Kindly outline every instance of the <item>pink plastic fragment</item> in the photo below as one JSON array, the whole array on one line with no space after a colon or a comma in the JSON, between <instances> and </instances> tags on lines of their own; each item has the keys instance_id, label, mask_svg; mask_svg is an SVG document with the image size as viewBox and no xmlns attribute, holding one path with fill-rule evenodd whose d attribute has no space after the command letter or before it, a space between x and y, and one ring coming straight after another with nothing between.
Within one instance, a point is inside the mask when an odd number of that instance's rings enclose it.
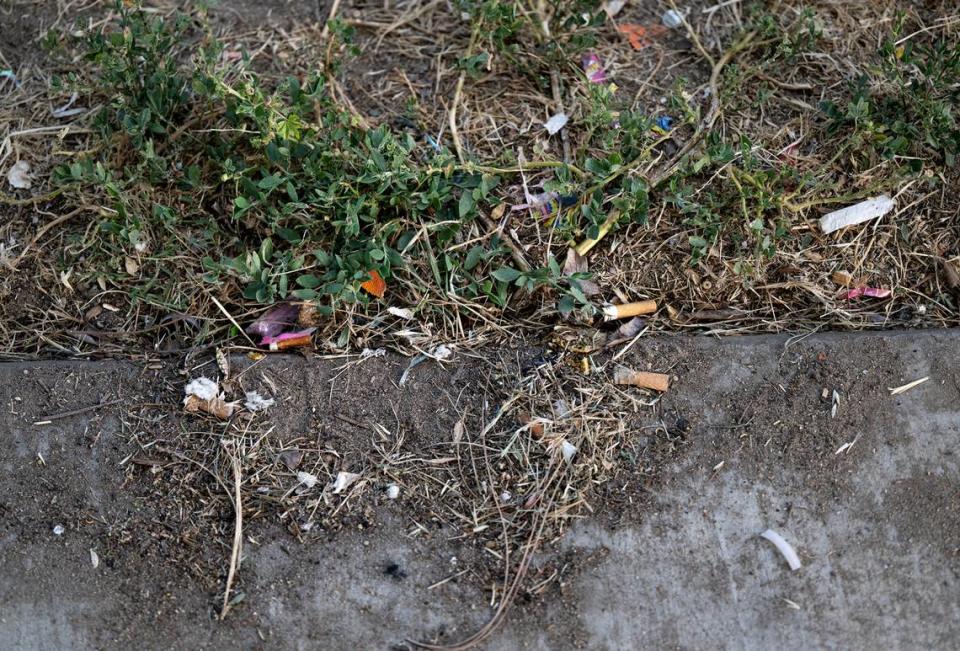
<instances>
[{"instance_id":1,"label":"pink plastic fragment","mask_svg":"<svg viewBox=\"0 0 960 651\"><path fill-rule=\"evenodd\" d=\"M602 65L602 61L598 55L594 53L589 53L583 56L582 61L583 69L589 81L596 84L602 83L606 83L607 79Z\"/></svg>"},{"instance_id":2,"label":"pink plastic fragment","mask_svg":"<svg viewBox=\"0 0 960 651\"><path fill-rule=\"evenodd\" d=\"M845 295L845 297L848 301L862 297L882 299L889 298L892 293L890 289L867 287L860 287L849 290Z\"/></svg>"},{"instance_id":3,"label":"pink plastic fragment","mask_svg":"<svg viewBox=\"0 0 960 651\"><path fill-rule=\"evenodd\" d=\"M268 346L273 344L277 344L283 341L308 336L313 333L316 329L314 326L300 331L287 332L274 336L264 336L260 342L260 346Z\"/></svg>"},{"instance_id":4,"label":"pink plastic fragment","mask_svg":"<svg viewBox=\"0 0 960 651\"><path fill-rule=\"evenodd\" d=\"M259 335L265 338L273 337L279 334L288 327L294 325L297 321L299 313L299 307L292 303L281 303L266 312L246 328L246 332L253 335Z\"/></svg>"}]
</instances>

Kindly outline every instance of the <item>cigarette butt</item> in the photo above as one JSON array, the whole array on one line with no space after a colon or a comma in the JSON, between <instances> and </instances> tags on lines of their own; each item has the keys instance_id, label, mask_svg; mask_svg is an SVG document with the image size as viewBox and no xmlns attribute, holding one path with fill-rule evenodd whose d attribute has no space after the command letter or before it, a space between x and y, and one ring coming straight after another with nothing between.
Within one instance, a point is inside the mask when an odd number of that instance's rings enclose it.
<instances>
[{"instance_id":1,"label":"cigarette butt","mask_svg":"<svg viewBox=\"0 0 960 651\"><path fill-rule=\"evenodd\" d=\"M607 321L619 319L630 318L641 315L651 314L657 310L657 302L652 300L647 301L605 306L603 310L604 314L604 320Z\"/></svg>"},{"instance_id":2,"label":"cigarette butt","mask_svg":"<svg viewBox=\"0 0 960 651\"><path fill-rule=\"evenodd\" d=\"M291 348L307 346L311 345L311 334L306 334L299 336L285 339L275 342L269 344L269 349L274 352Z\"/></svg>"},{"instance_id":3,"label":"cigarette butt","mask_svg":"<svg viewBox=\"0 0 960 651\"><path fill-rule=\"evenodd\" d=\"M614 382L619 385L628 385L655 390L661 392L666 392L669 387L670 379L669 375L657 373L637 371L624 368L620 368L615 371L614 378Z\"/></svg>"}]
</instances>

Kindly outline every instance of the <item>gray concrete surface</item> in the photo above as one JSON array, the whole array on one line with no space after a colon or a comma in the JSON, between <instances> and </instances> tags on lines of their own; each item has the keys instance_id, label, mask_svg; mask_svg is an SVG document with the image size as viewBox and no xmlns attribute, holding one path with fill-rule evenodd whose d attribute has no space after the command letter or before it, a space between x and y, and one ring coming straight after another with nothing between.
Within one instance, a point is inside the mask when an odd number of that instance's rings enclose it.
<instances>
[{"instance_id":1,"label":"gray concrete surface","mask_svg":"<svg viewBox=\"0 0 960 651\"><path fill-rule=\"evenodd\" d=\"M541 600L519 608L485 647L491 649L937 649L960 648L960 381L960 334L940 331L882 335L824 335L793 342L784 337L659 340L640 348L636 358L683 358L679 380L661 402L658 419L680 412L693 423L684 450L666 470L650 501L582 519L553 551L577 559L579 566ZM427 586L456 571L457 545L449 541L410 539L402 513L388 512L377 536L347 532L329 544L299 547L279 532L247 547L244 569L247 603L229 622L215 622L216 598L185 571L122 557L91 568L88 555L106 529L129 529L135 536L138 518L150 516L150 503L163 495L124 486L115 462L125 451L119 418L68 419L53 427L31 427L30 418L44 410L24 405L25 374L103 383L105 388L125 384L148 397L141 368L129 363L0 365L0 447L0 647L21 649L180 648L400 649L406 640L444 629L449 640L461 637L486 620L488 597L475 586L453 582L431 591ZM796 547L804 566L792 573L771 544L756 535L771 527ZM407 582L383 580L383 559L399 559L411 577ZM930 381L902 395L891 397L888 388L927 375ZM822 388L837 389L841 398L836 418L821 398ZM67 522L67 535L50 534L55 522ZM78 511L97 526L80 527ZM816 371L815 356L833 369Z\"/></svg>"}]
</instances>

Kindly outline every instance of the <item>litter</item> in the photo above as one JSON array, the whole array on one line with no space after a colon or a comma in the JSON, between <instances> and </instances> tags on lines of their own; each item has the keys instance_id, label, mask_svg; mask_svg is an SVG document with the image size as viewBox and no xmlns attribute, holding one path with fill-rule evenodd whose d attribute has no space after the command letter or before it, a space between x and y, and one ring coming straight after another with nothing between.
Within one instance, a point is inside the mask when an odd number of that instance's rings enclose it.
<instances>
[{"instance_id":1,"label":"litter","mask_svg":"<svg viewBox=\"0 0 960 651\"><path fill-rule=\"evenodd\" d=\"M292 348L308 346L311 344L311 335L317 329L312 327L300 331L283 333L276 336L263 337L259 345L267 345L270 351L278 351Z\"/></svg>"},{"instance_id":2,"label":"litter","mask_svg":"<svg viewBox=\"0 0 960 651\"><path fill-rule=\"evenodd\" d=\"M585 74L589 82L595 84L606 83L607 79L602 65L602 61L598 55L594 53L588 53L583 56L582 61L582 66Z\"/></svg>"},{"instance_id":3,"label":"litter","mask_svg":"<svg viewBox=\"0 0 960 651\"><path fill-rule=\"evenodd\" d=\"M54 535L58 536L62 536L65 532L65 528L62 524L58 524L53 527L52 531L53 531Z\"/></svg>"},{"instance_id":4,"label":"litter","mask_svg":"<svg viewBox=\"0 0 960 651\"><path fill-rule=\"evenodd\" d=\"M636 371L621 367L614 372L614 383L618 385L626 385L655 390L659 392L665 392L669 389L670 379L670 375L650 372Z\"/></svg>"},{"instance_id":5,"label":"litter","mask_svg":"<svg viewBox=\"0 0 960 651\"><path fill-rule=\"evenodd\" d=\"M895 388L888 388L892 395L898 395L904 393L917 386L926 382L930 379L929 376L924 377L906 384Z\"/></svg>"},{"instance_id":6,"label":"litter","mask_svg":"<svg viewBox=\"0 0 960 651\"><path fill-rule=\"evenodd\" d=\"M773 543L784 557L790 567L791 571L795 571L801 568L801 562L797 554L791 545L784 540L779 534L769 529L760 534L761 537Z\"/></svg>"},{"instance_id":7,"label":"litter","mask_svg":"<svg viewBox=\"0 0 960 651\"><path fill-rule=\"evenodd\" d=\"M298 482L304 486L309 489L313 488L319 481L318 477L312 474L300 470L297 474L297 478Z\"/></svg>"},{"instance_id":8,"label":"litter","mask_svg":"<svg viewBox=\"0 0 960 651\"><path fill-rule=\"evenodd\" d=\"M389 307L388 311L391 315L395 316L404 320L413 320L414 316L413 312L409 309L393 307Z\"/></svg>"},{"instance_id":9,"label":"litter","mask_svg":"<svg viewBox=\"0 0 960 651\"><path fill-rule=\"evenodd\" d=\"M840 395L836 390L832 390L832 397L831 418L835 418L837 413L840 402Z\"/></svg>"},{"instance_id":10,"label":"litter","mask_svg":"<svg viewBox=\"0 0 960 651\"><path fill-rule=\"evenodd\" d=\"M881 217L891 211L895 206L894 202L888 195L882 195L839 210L828 213L821 218L819 223L822 231L827 234L834 232L845 227L858 224Z\"/></svg>"},{"instance_id":11,"label":"litter","mask_svg":"<svg viewBox=\"0 0 960 651\"><path fill-rule=\"evenodd\" d=\"M674 122L673 118L669 116L660 116L656 118L656 124L661 130L666 131L671 130Z\"/></svg>"},{"instance_id":12,"label":"litter","mask_svg":"<svg viewBox=\"0 0 960 651\"><path fill-rule=\"evenodd\" d=\"M295 470L301 463L304 455L302 451L298 450L285 450L278 455L279 460L286 466L288 470Z\"/></svg>"},{"instance_id":13,"label":"litter","mask_svg":"<svg viewBox=\"0 0 960 651\"><path fill-rule=\"evenodd\" d=\"M854 277L850 273L843 271L835 271L831 276L831 278L835 284L842 286L850 286L854 284Z\"/></svg>"},{"instance_id":14,"label":"litter","mask_svg":"<svg viewBox=\"0 0 960 651\"><path fill-rule=\"evenodd\" d=\"M371 270L367 273L369 274L369 279L361 284L361 288L377 298L382 298L386 291L386 283L377 270Z\"/></svg>"},{"instance_id":15,"label":"litter","mask_svg":"<svg viewBox=\"0 0 960 651\"><path fill-rule=\"evenodd\" d=\"M184 389L186 395L183 401L185 411L192 413L204 412L223 420L229 419L233 414L236 407L236 402L225 402L223 394L219 392L217 383L205 377L200 377L189 382Z\"/></svg>"},{"instance_id":16,"label":"litter","mask_svg":"<svg viewBox=\"0 0 960 651\"><path fill-rule=\"evenodd\" d=\"M386 494L387 498L392 500L397 499L400 493L400 487L396 484L391 484L387 487Z\"/></svg>"},{"instance_id":17,"label":"litter","mask_svg":"<svg viewBox=\"0 0 960 651\"><path fill-rule=\"evenodd\" d=\"M335 479L328 487L334 495L342 492L362 476L360 474L343 471L340 471Z\"/></svg>"},{"instance_id":18,"label":"litter","mask_svg":"<svg viewBox=\"0 0 960 651\"><path fill-rule=\"evenodd\" d=\"M15 74L11 69L5 69L0 71L0 79L9 79L13 82L15 86L19 87L20 84Z\"/></svg>"},{"instance_id":19,"label":"litter","mask_svg":"<svg viewBox=\"0 0 960 651\"><path fill-rule=\"evenodd\" d=\"M683 17L677 10L670 9L665 12L662 17L662 22L664 26L670 29L675 29L683 24Z\"/></svg>"},{"instance_id":20,"label":"litter","mask_svg":"<svg viewBox=\"0 0 960 651\"><path fill-rule=\"evenodd\" d=\"M628 0L607 0L602 7L609 17L613 18L620 12L627 3Z\"/></svg>"},{"instance_id":21,"label":"litter","mask_svg":"<svg viewBox=\"0 0 960 651\"><path fill-rule=\"evenodd\" d=\"M244 405L249 412L256 412L264 410L274 405L275 401L271 398L266 398L262 396L256 391L251 391L245 393L245 401Z\"/></svg>"},{"instance_id":22,"label":"litter","mask_svg":"<svg viewBox=\"0 0 960 651\"><path fill-rule=\"evenodd\" d=\"M604 317L604 321L608 321L645 315L654 313L657 309L657 301L649 300L644 301L615 305L604 306L603 311Z\"/></svg>"},{"instance_id":23,"label":"litter","mask_svg":"<svg viewBox=\"0 0 960 651\"><path fill-rule=\"evenodd\" d=\"M629 23L625 23L618 26L618 31L624 34L627 38L629 43L634 50L640 50L645 48L652 43L651 38L657 37L665 32L666 28L660 25L656 25L648 27L636 24Z\"/></svg>"},{"instance_id":24,"label":"litter","mask_svg":"<svg viewBox=\"0 0 960 651\"><path fill-rule=\"evenodd\" d=\"M387 352L385 348L381 348L375 349L364 348L360 355L360 359L363 360L374 358L381 358L385 356Z\"/></svg>"},{"instance_id":25,"label":"litter","mask_svg":"<svg viewBox=\"0 0 960 651\"><path fill-rule=\"evenodd\" d=\"M78 93L73 93L67 103L60 107L51 110L52 116L57 119L60 119L84 113L87 109L83 108L71 108L78 98Z\"/></svg>"},{"instance_id":26,"label":"litter","mask_svg":"<svg viewBox=\"0 0 960 651\"><path fill-rule=\"evenodd\" d=\"M565 440L561 444L561 452L565 462L571 463L574 456L578 450L577 447Z\"/></svg>"},{"instance_id":27,"label":"litter","mask_svg":"<svg viewBox=\"0 0 960 651\"><path fill-rule=\"evenodd\" d=\"M200 377L189 382L185 387L185 393L204 400L211 400L218 396L218 386L216 382L205 377Z\"/></svg>"},{"instance_id":28,"label":"litter","mask_svg":"<svg viewBox=\"0 0 960 651\"><path fill-rule=\"evenodd\" d=\"M550 117L547 122L543 124L544 127L550 135L554 135L560 131L568 122L568 116L563 113L559 113Z\"/></svg>"},{"instance_id":29,"label":"litter","mask_svg":"<svg viewBox=\"0 0 960 651\"><path fill-rule=\"evenodd\" d=\"M501 492L500 499L501 503L505 504L509 503L512 499L512 494L509 490L505 490Z\"/></svg>"},{"instance_id":30,"label":"litter","mask_svg":"<svg viewBox=\"0 0 960 651\"><path fill-rule=\"evenodd\" d=\"M92 547L89 551L90 558L92 566L95 569L99 567L100 561L99 557L96 551Z\"/></svg>"},{"instance_id":31,"label":"litter","mask_svg":"<svg viewBox=\"0 0 960 651\"><path fill-rule=\"evenodd\" d=\"M528 196L528 203L511 205L511 211L531 209L538 209L545 217L576 204L579 198L577 195L559 195L558 193L550 192Z\"/></svg>"},{"instance_id":32,"label":"litter","mask_svg":"<svg viewBox=\"0 0 960 651\"><path fill-rule=\"evenodd\" d=\"M645 328L647 323L645 319L639 317L635 317L621 325L616 334L618 339L631 339L641 332Z\"/></svg>"},{"instance_id":33,"label":"litter","mask_svg":"<svg viewBox=\"0 0 960 651\"><path fill-rule=\"evenodd\" d=\"M258 335L265 338L277 336L287 328L296 324L300 310L298 306L292 303L281 303L266 312L246 328L247 334Z\"/></svg>"},{"instance_id":34,"label":"litter","mask_svg":"<svg viewBox=\"0 0 960 651\"><path fill-rule=\"evenodd\" d=\"M846 292L844 296L847 300L853 300L862 297L875 298L880 299L889 298L891 295L891 290L882 288L865 287L857 287Z\"/></svg>"},{"instance_id":35,"label":"litter","mask_svg":"<svg viewBox=\"0 0 960 651\"><path fill-rule=\"evenodd\" d=\"M30 177L30 163L24 160L20 160L11 167L7 175L7 179L10 185L17 189L30 189L32 184Z\"/></svg>"}]
</instances>

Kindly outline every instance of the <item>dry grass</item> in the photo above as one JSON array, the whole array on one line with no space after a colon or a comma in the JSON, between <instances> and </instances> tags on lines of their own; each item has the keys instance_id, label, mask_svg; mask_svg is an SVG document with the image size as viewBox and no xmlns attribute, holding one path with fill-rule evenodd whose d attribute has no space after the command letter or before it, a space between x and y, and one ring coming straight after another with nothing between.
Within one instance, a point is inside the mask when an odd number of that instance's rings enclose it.
<instances>
[{"instance_id":1,"label":"dry grass","mask_svg":"<svg viewBox=\"0 0 960 651\"><path fill-rule=\"evenodd\" d=\"M664 307L647 324L650 332L682 330L710 334L958 325L958 299L943 260L960 261L956 171L926 161L923 176L901 179L890 160L864 167L848 145L830 139L818 102L843 97L849 83L868 68L899 10L907 11L908 40L957 39L960 20L948 4L920 9L906 2L809 2L823 34L813 50L800 49L788 70L760 34L748 34L745 2L694 4L686 30L670 32L634 52L616 30L616 23L654 23L668 4L635 2L596 34L607 75L619 85L614 108L664 114L680 80L698 119L659 140L656 151L621 174L646 179L652 189L649 222L615 229L591 251L589 263L604 301L653 299ZM144 458L163 453L188 472L216 477L208 495L184 497L204 513L235 513L235 530L220 533L238 540L243 525L266 515L279 518L297 539L372 504L386 484L397 484L416 510L454 530L489 541L488 563L473 570L476 581L496 579L491 598L498 606L493 622L455 649L478 643L493 631L520 590L544 591L553 577L528 577L531 554L562 534L571 521L590 511L592 489L612 477L625 442L624 415L650 407L655 400L608 383L610 356L584 374L580 357L569 351L518 379L514 371L484 378L490 408L468 414L440 447L409 448L404 429L362 422L375 443L367 450L367 474L341 495L296 484L294 471L277 460L288 450L303 452L302 466L328 483L341 468L337 450L277 439L266 419L243 419L182 433L175 446L140 439ZM268 23L222 27L228 51L250 51L254 67L268 80L305 72L322 61L347 60L333 91L344 106L368 124L384 123L449 147L463 161L475 160L504 171L503 200L512 205L541 190L557 164L605 154L586 126L597 101L574 56L544 76L545 61L529 58L521 64L495 52L444 2L377 3L340 4L337 17L357 29L358 58L333 50L324 26L303 16L282 28ZM137 273L125 258L97 259L96 219L111 208L97 203L67 203L46 175L54 165L92 152L84 115L55 121L49 111L69 98L51 90L50 78L65 72L36 57L17 68L23 85L0 81L0 172L19 159L30 161L37 179L31 192L3 190L0 200L0 354L7 358L34 355L98 356L117 355L202 357L263 308L240 300L237 287L208 288L187 252L158 262L183 271L169 292L186 298L179 308L136 300ZM560 322L551 290L516 296L508 311L464 299L411 275L399 275L388 296L392 304L423 309L411 323L382 312L345 309L324 322L317 342L328 352L386 345L408 356L443 343L456 343L458 353L502 343L520 334L541 339ZM778 212L786 230L772 255L756 253L741 215L724 215L726 232L692 265L689 237L698 232L668 199L670 178L687 152L697 156L708 138L750 142L749 154L775 167L790 152L790 165L813 181L793 188ZM485 214L463 241L483 242L499 231L511 240L517 265L542 266L585 235L531 211L506 212L499 223ZM898 209L878 222L826 237L815 222L828 207L882 191L895 195ZM833 277L839 271L894 292L890 301L847 301ZM736 157L694 188L701 195L738 188L747 181L734 172ZM60 26L79 9L106 21L105 3L61 4L52 19ZM478 78L463 73L457 60L484 48L493 56ZM775 14L784 29L802 20L800 2L780 2ZM559 110L571 116L563 135L548 139L540 125ZM222 614L230 610L230 579L226 580ZM564 442L578 450L568 463L563 456ZM10 52L0 51L0 65L10 68ZM224 556L240 562L238 543ZM105 267L95 270L83 267L92 258Z\"/></svg>"}]
</instances>

